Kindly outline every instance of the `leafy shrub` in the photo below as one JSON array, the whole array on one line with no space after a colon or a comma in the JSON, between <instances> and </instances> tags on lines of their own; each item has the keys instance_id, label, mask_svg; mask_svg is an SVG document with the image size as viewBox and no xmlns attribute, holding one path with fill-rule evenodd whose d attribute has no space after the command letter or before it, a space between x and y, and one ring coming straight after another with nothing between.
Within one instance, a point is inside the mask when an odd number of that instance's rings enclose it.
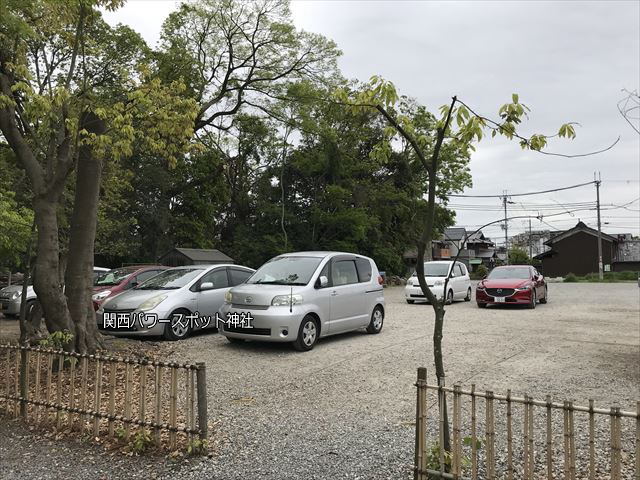
<instances>
[{"instance_id":1,"label":"leafy shrub","mask_svg":"<svg viewBox=\"0 0 640 480\"><path fill-rule=\"evenodd\" d=\"M438 443L434 443L427 452L427 468L436 471L440 470L440 448ZM453 456L451 452L445 451L443 456L444 458L444 462L447 470L449 472L452 464ZM467 468L471 466L471 459L463 453L462 457L460 459L460 464L463 468ZM463 446L471 447L473 442L473 437L467 436L462 439ZM482 447L482 440L476 438L476 450L479 451ZM438 478L440 477L435 477L429 476L429 478Z\"/></svg>"},{"instance_id":2,"label":"leafy shrub","mask_svg":"<svg viewBox=\"0 0 640 480\"><path fill-rule=\"evenodd\" d=\"M49 334L47 337L39 341L39 345L50 348L57 349L62 349L66 345L70 344L74 340L74 335L67 330L63 330L65 331L60 331Z\"/></svg>"},{"instance_id":3,"label":"leafy shrub","mask_svg":"<svg viewBox=\"0 0 640 480\"><path fill-rule=\"evenodd\" d=\"M578 278L575 274L571 273L568 273L565 277L563 281L566 282L578 282Z\"/></svg>"},{"instance_id":4,"label":"leafy shrub","mask_svg":"<svg viewBox=\"0 0 640 480\"><path fill-rule=\"evenodd\" d=\"M474 272L478 277L480 280L488 275L488 271L487 267L483 264L480 264L477 269L476 272Z\"/></svg>"}]
</instances>

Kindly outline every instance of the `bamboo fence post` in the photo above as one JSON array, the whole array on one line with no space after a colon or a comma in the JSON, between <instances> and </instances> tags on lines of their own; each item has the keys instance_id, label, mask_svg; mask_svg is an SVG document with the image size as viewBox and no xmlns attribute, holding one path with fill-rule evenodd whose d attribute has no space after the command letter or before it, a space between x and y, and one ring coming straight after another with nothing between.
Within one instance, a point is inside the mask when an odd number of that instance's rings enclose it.
<instances>
[{"instance_id":1,"label":"bamboo fence post","mask_svg":"<svg viewBox=\"0 0 640 480\"><path fill-rule=\"evenodd\" d=\"M426 410L425 406L426 402L426 384L427 372L425 367L420 367L417 369L416 392L416 418L415 441L414 476L414 480L422 480L426 477L424 475L425 433L425 418Z\"/></svg>"},{"instance_id":2,"label":"bamboo fence post","mask_svg":"<svg viewBox=\"0 0 640 480\"><path fill-rule=\"evenodd\" d=\"M9 397L10 391L10 381L11 375L10 377L11 367L10 369L11 361L11 349L7 349L6 367L5 384L5 394L6 398L5 409L6 414L9 415L9 407L10 401Z\"/></svg>"},{"instance_id":3,"label":"bamboo fence post","mask_svg":"<svg viewBox=\"0 0 640 480\"><path fill-rule=\"evenodd\" d=\"M569 428L568 411L568 402L565 400L563 403L563 427L564 449L564 478L568 480L570 478L569 457L569 441L568 432Z\"/></svg>"},{"instance_id":4,"label":"bamboo fence post","mask_svg":"<svg viewBox=\"0 0 640 480\"><path fill-rule=\"evenodd\" d=\"M636 408L636 437L635 446L636 466L635 464L636 472L636 480L640 480L640 401L637 401Z\"/></svg>"},{"instance_id":5,"label":"bamboo fence post","mask_svg":"<svg viewBox=\"0 0 640 480\"><path fill-rule=\"evenodd\" d=\"M192 431L195 430L195 393L196 395L195 388L195 376L196 372L192 369L189 370L190 386L190 392L191 392L189 409L190 407L190 427ZM191 442L194 438L194 433L191 433Z\"/></svg>"},{"instance_id":6,"label":"bamboo fence post","mask_svg":"<svg viewBox=\"0 0 640 480\"><path fill-rule=\"evenodd\" d=\"M454 385L453 400L453 434L452 457L452 472L455 479L459 478L460 470L458 462L459 462L459 444L460 440L459 417L459 401L460 403L459 392L460 386L456 384Z\"/></svg>"},{"instance_id":7,"label":"bamboo fence post","mask_svg":"<svg viewBox=\"0 0 640 480\"><path fill-rule=\"evenodd\" d=\"M172 450L176 448L176 404L177 400L176 396L177 390L177 368L174 366L170 368L170 428L171 426L170 435L170 447Z\"/></svg>"},{"instance_id":8,"label":"bamboo fence post","mask_svg":"<svg viewBox=\"0 0 640 480\"><path fill-rule=\"evenodd\" d=\"M39 422L40 406L39 404L40 400L40 381L41 359L41 353L39 350L36 355L36 365L35 380L34 378L35 384L35 391L34 393L36 405L35 406L35 419L36 423Z\"/></svg>"},{"instance_id":9,"label":"bamboo fence post","mask_svg":"<svg viewBox=\"0 0 640 480\"><path fill-rule=\"evenodd\" d=\"M161 381L162 373L161 371L162 367L156 364L155 369L155 421L156 425L154 429L155 440L157 445L160 445L161 438L159 425L162 423L161 410Z\"/></svg>"},{"instance_id":10,"label":"bamboo fence post","mask_svg":"<svg viewBox=\"0 0 640 480\"><path fill-rule=\"evenodd\" d=\"M87 388L88 366L88 358L84 355L81 360L81 393L80 398L81 408L83 411L87 409L86 400ZM84 433L86 426L87 418L87 414L81 414L79 417L81 425L81 432Z\"/></svg>"},{"instance_id":11,"label":"bamboo fence post","mask_svg":"<svg viewBox=\"0 0 640 480\"><path fill-rule=\"evenodd\" d=\"M14 416L16 419L19 415L20 402L18 398L20 390L19 380L20 366L20 353L16 350L15 360L14 381L14 396L15 398L13 403L14 405Z\"/></svg>"},{"instance_id":12,"label":"bamboo fence post","mask_svg":"<svg viewBox=\"0 0 640 480\"><path fill-rule=\"evenodd\" d=\"M69 406L72 410L75 406L75 370L76 357L72 357L70 360L70 391ZM73 411L71 410L68 415L69 428L73 430L74 424L74 420L75 422Z\"/></svg>"},{"instance_id":13,"label":"bamboo fence post","mask_svg":"<svg viewBox=\"0 0 640 480\"><path fill-rule=\"evenodd\" d=\"M27 420L28 415L28 405L29 379L29 351L25 349L21 349L20 352L20 416L25 420Z\"/></svg>"},{"instance_id":14,"label":"bamboo fence post","mask_svg":"<svg viewBox=\"0 0 640 480\"><path fill-rule=\"evenodd\" d=\"M512 410L511 393L511 389L508 389L506 394L507 412L507 480L513 480L513 451L512 440L513 442L512 433Z\"/></svg>"},{"instance_id":15,"label":"bamboo fence post","mask_svg":"<svg viewBox=\"0 0 640 480\"><path fill-rule=\"evenodd\" d=\"M613 442L615 449L615 454L614 458L615 460L612 467L612 480L619 480L621 477L621 443L620 420L620 407L616 405L613 409L612 423L613 421L614 431Z\"/></svg>"},{"instance_id":16,"label":"bamboo fence post","mask_svg":"<svg viewBox=\"0 0 640 480\"><path fill-rule=\"evenodd\" d=\"M494 449L495 445L494 440L494 416L493 395L493 391L486 391L486 426L487 448L487 478L490 480L494 480L495 476L495 462Z\"/></svg>"},{"instance_id":17,"label":"bamboo fence post","mask_svg":"<svg viewBox=\"0 0 640 480\"><path fill-rule=\"evenodd\" d=\"M198 362L196 365L197 368L196 373L197 386L198 408L198 424L200 440L205 441L208 435L207 388L206 377L206 365L202 362Z\"/></svg>"},{"instance_id":18,"label":"bamboo fence post","mask_svg":"<svg viewBox=\"0 0 640 480\"><path fill-rule=\"evenodd\" d=\"M99 437L100 427L100 417L102 389L102 361L99 359L97 359L96 364L96 374L94 396L94 410L95 414L94 421L93 433L95 437Z\"/></svg>"},{"instance_id":19,"label":"bamboo fence post","mask_svg":"<svg viewBox=\"0 0 640 480\"><path fill-rule=\"evenodd\" d=\"M114 432L114 421L113 417L115 416L115 397L117 366L117 362L110 362L109 379L109 407L108 430L108 435L113 438Z\"/></svg>"},{"instance_id":20,"label":"bamboo fence post","mask_svg":"<svg viewBox=\"0 0 640 480\"><path fill-rule=\"evenodd\" d=\"M58 357L58 368L57 372L58 376L57 378L56 399L57 406L56 407L56 428L59 430L61 427L62 418L61 414L62 396L62 386L64 363L64 354L60 353Z\"/></svg>"},{"instance_id":21,"label":"bamboo fence post","mask_svg":"<svg viewBox=\"0 0 640 480\"><path fill-rule=\"evenodd\" d=\"M530 473L529 464L530 460L529 443L529 410L530 406L528 400L528 396L526 393L524 396L523 417L524 415L523 422L523 478L526 480L530 480L529 471Z\"/></svg>"},{"instance_id":22,"label":"bamboo fence post","mask_svg":"<svg viewBox=\"0 0 640 480\"><path fill-rule=\"evenodd\" d=\"M551 396L547 394L546 399L546 454L547 476L547 480L553 480L553 448L552 441L553 443L552 432L552 403Z\"/></svg>"},{"instance_id":23,"label":"bamboo fence post","mask_svg":"<svg viewBox=\"0 0 640 480\"><path fill-rule=\"evenodd\" d=\"M72 410L69 410L69 416L66 418L69 423L69 427L72 431L73 429L74 420L73 415L73 410L76 405L76 362L78 361L76 357L71 357L69 360L69 407Z\"/></svg>"},{"instance_id":24,"label":"bamboo fence post","mask_svg":"<svg viewBox=\"0 0 640 480\"><path fill-rule=\"evenodd\" d=\"M125 439L128 440L130 435L131 425L130 421L131 419L131 364L127 358L127 362L125 366L125 429Z\"/></svg>"},{"instance_id":25,"label":"bamboo fence post","mask_svg":"<svg viewBox=\"0 0 640 480\"><path fill-rule=\"evenodd\" d=\"M594 399L589 399L589 480L595 480L596 467L595 464L595 424L594 403Z\"/></svg>"},{"instance_id":26,"label":"bamboo fence post","mask_svg":"<svg viewBox=\"0 0 640 480\"><path fill-rule=\"evenodd\" d=\"M571 480L575 480L576 460L575 440L574 425L574 413L573 402L569 400L568 404L569 410L568 414L569 432L569 441L570 469L570 476Z\"/></svg>"},{"instance_id":27,"label":"bamboo fence post","mask_svg":"<svg viewBox=\"0 0 640 480\"><path fill-rule=\"evenodd\" d=\"M20 353L19 385L20 389L19 396L20 397L19 404L20 415L25 421L27 418L27 406L28 384L28 351L22 347L19 351Z\"/></svg>"},{"instance_id":28,"label":"bamboo fence post","mask_svg":"<svg viewBox=\"0 0 640 480\"><path fill-rule=\"evenodd\" d=\"M49 420L50 415L49 414L50 403L51 397L51 385L52 377L53 359L53 355L51 352L47 352L47 367L46 386L45 397L47 405L45 411L46 415L46 419Z\"/></svg>"},{"instance_id":29,"label":"bamboo fence post","mask_svg":"<svg viewBox=\"0 0 640 480\"><path fill-rule=\"evenodd\" d=\"M534 410L535 406L533 402L534 401L533 397L529 396L528 422L529 424L528 428L529 442L529 478L534 479L535 459L535 454L534 450L535 446L534 441Z\"/></svg>"},{"instance_id":30,"label":"bamboo fence post","mask_svg":"<svg viewBox=\"0 0 640 480\"><path fill-rule=\"evenodd\" d=\"M477 436L476 425L477 421L476 414L476 405L475 384L471 384L471 389L472 416L472 423L471 427L472 435L472 479L477 480L478 468L477 461L478 463L477 444Z\"/></svg>"},{"instance_id":31,"label":"bamboo fence post","mask_svg":"<svg viewBox=\"0 0 640 480\"><path fill-rule=\"evenodd\" d=\"M140 387L139 410L139 420L143 423L145 419L146 405L146 380L147 373L146 364L141 363L139 366L139 383Z\"/></svg>"}]
</instances>

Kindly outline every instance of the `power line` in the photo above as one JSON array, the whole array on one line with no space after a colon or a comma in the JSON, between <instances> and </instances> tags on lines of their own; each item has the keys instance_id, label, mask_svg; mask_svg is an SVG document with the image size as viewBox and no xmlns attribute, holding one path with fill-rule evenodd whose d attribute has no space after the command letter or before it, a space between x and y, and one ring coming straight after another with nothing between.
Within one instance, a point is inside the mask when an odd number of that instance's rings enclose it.
<instances>
[{"instance_id":1,"label":"power line","mask_svg":"<svg viewBox=\"0 0 640 480\"><path fill-rule=\"evenodd\" d=\"M542 191L530 192L526 193L508 194L509 197L534 195L539 194L550 193L565 190L576 188L588 185L595 184L596 180L580 184L564 187ZM502 194L490 195L474 195L452 194L448 196L452 197L477 198L501 198L506 194Z\"/></svg>"}]
</instances>

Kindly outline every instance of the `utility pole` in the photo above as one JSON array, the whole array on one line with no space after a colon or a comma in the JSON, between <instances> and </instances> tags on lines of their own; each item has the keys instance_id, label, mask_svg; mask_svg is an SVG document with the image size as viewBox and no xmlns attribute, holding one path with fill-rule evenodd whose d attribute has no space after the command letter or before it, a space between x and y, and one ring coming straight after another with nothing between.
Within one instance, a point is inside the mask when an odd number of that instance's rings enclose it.
<instances>
[{"instance_id":1,"label":"utility pole","mask_svg":"<svg viewBox=\"0 0 640 480\"><path fill-rule=\"evenodd\" d=\"M599 190L601 182L600 172L598 172L597 180L595 172L594 173L594 179L596 187L597 203L597 218L598 240L598 265L599 279L603 281L603 268L602 245L601 226L600 203L600 199Z\"/></svg>"},{"instance_id":2,"label":"utility pole","mask_svg":"<svg viewBox=\"0 0 640 480\"><path fill-rule=\"evenodd\" d=\"M532 236L531 223L531 219L529 219L529 257L531 260L533 256L532 253Z\"/></svg>"},{"instance_id":3,"label":"utility pole","mask_svg":"<svg viewBox=\"0 0 640 480\"><path fill-rule=\"evenodd\" d=\"M504 219L505 241L506 262L507 266L509 264L508 249L508 236L507 203L507 192L505 189L503 192L504 194L502 198L503 202L504 212Z\"/></svg>"}]
</instances>

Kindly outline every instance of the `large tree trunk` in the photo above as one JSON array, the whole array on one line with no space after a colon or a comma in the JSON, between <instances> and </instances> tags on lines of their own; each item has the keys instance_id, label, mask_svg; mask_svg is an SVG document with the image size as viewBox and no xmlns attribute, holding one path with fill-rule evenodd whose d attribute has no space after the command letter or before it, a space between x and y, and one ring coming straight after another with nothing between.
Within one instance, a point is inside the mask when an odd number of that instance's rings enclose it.
<instances>
[{"instance_id":1,"label":"large tree trunk","mask_svg":"<svg viewBox=\"0 0 640 480\"><path fill-rule=\"evenodd\" d=\"M36 196L34 200L34 215L37 227L37 252L34 279L34 289L38 297L39 302L42 308L48 332L62 331L67 330L72 332L72 324L62 286L59 280L59 255L57 210L58 200L58 195L50 193Z\"/></svg>"},{"instance_id":2,"label":"large tree trunk","mask_svg":"<svg viewBox=\"0 0 640 480\"><path fill-rule=\"evenodd\" d=\"M102 171L102 161L94 156L89 146L80 146L78 159L74 206L72 215L69 246L69 253L65 277L66 293L70 315L73 322L76 352L84 353L94 353L101 342L92 305L94 248L98 205ZM92 115L88 115L84 120L83 128L99 134L104 131L104 124Z\"/></svg>"}]
</instances>

